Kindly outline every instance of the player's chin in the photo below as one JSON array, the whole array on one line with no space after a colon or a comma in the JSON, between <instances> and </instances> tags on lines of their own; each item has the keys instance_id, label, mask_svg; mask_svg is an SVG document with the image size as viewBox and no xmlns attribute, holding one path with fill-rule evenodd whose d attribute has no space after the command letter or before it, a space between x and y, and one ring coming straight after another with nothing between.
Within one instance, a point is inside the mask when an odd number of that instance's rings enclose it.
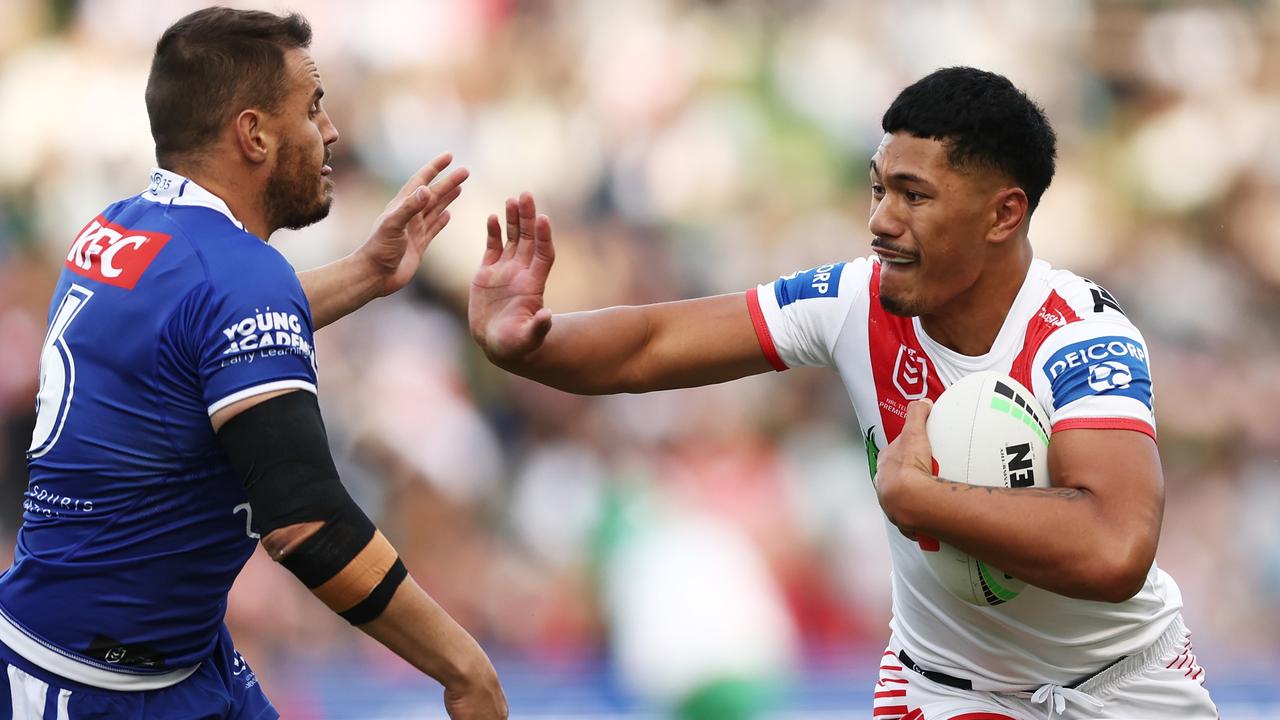
<instances>
[{"instance_id":1,"label":"player's chin","mask_svg":"<svg viewBox=\"0 0 1280 720\"><path fill-rule=\"evenodd\" d=\"M903 317L913 317L921 314L916 276L918 272L914 264L906 266L898 265L894 269L884 268L881 273L879 297L882 307L891 314Z\"/></svg>"},{"instance_id":2,"label":"player's chin","mask_svg":"<svg viewBox=\"0 0 1280 720\"><path fill-rule=\"evenodd\" d=\"M317 222L328 216L331 210L333 202L333 193L331 188L327 188L322 198L316 206L312 215L315 219L311 222Z\"/></svg>"}]
</instances>

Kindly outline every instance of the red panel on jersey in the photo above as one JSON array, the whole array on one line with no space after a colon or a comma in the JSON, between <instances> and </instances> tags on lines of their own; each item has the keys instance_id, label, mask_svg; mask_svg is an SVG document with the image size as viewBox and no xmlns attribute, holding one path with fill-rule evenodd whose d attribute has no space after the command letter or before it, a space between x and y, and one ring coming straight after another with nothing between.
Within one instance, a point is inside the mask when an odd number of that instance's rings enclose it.
<instances>
[{"instance_id":1,"label":"red panel on jersey","mask_svg":"<svg viewBox=\"0 0 1280 720\"><path fill-rule=\"evenodd\" d=\"M100 214L87 224L78 235L67 256L65 266L71 271L88 278L128 290L132 290L143 273L170 238L168 234L128 229L108 221Z\"/></svg>"},{"instance_id":2,"label":"red panel on jersey","mask_svg":"<svg viewBox=\"0 0 1280 720\"><path fill-rule=\"evenodd\" d=\"M1056 291L1051 291L1048 297L1028 323L1023 346L1013 362L1010 372L1011 377L1029 390L1032 390L1031 368L1035 355L1046 340L1055 332L1068 324L1082 320L1072 309L1066 301L1058 295Z\"/></svg>"},{"instance_id":3,"label":"red panel on jersey","mask_svg":"<svg viewBox=\"0 0 1280 720\"><path fill-rule=\"evenodd\" d=\"M879 263L874 263L869 286L870 303L868 328L870 359L884 435L887 442L892 442L901 432L909 402L926 398L936 400L943 390L943 384L931 362L919 342L911 319L889 314L880 304L879 282L881 269Z\"/></svg>"}]
</instances>

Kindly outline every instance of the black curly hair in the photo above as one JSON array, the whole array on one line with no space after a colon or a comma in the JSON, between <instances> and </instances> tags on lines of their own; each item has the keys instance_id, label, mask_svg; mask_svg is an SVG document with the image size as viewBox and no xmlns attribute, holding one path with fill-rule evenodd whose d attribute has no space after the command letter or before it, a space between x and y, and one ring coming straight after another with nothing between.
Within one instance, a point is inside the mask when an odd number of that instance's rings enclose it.
<instances>
[{"instance_id":1,"label":"black curly hair","mask_svg":"<svg viewBox=\"0 0 1280 720\"><path fill-rule=\"evenodd\" d=\"M948 145L948 161L953 168L984 167L1002 172L1019 185L1027 195L1030 213L1034 211L1055 172L1056 136L1042 109L1002 75L969 67L948 67L933 72L904 89L883 115L882 128L887 133L905 132L916 137L940 140Z\"/></svg>"}]
</instances>

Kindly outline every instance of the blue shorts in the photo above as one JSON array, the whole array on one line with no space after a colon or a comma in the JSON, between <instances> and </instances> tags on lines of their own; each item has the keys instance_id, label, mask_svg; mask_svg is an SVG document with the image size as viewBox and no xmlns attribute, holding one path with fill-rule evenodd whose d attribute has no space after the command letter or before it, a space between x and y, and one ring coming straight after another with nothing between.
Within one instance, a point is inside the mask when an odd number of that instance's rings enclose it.
<instances>
[{"instance_id":1,"label":"blue shorts","mask_svg":"<svg viewBox=\"0 0 1280 720\"><path fill-rule=\"evenodd\" d=\"M280 716L261 689L254 673L233 646L228 630L223 625L213 654L190 677L170 687L144 692L113 691L80 684L50 673L30 663L0 643L0 720L274 720Z\"/></svg>"}]
</instances>

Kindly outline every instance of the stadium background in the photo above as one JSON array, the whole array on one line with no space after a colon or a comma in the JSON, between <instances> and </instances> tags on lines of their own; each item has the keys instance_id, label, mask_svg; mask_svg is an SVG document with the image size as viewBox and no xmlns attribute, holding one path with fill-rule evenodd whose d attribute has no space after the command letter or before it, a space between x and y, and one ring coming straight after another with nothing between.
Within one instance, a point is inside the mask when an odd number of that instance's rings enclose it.
<instances>
[{"instance_id":1,"label":"stadium background","mask_svg":"<svg viewBox=\"0 0 1280 720\"><path fill-rule=\"evenodd\" d=\"M794 270L867 253L867 161L880 136L879 115L900 88L938 66L969 63L1004 73L1044 105L1060 136L1059 171L1031 228L1038 254L1106 284L1145 333L1152 353L1168 502L1158 562L1181 584L1200 657L1226 719L1280 718L1280 62L1280 2L962 2L301 1L257 7L301 10L313 22L328 108L343 136L334 149L338 199L327 222L274 240L299 269L315 266L355 248L393 189L425 159L449 149L473 172L416 285L318 334L322 399L334 448L349 487L398 546L415 576L490 650L503 674L515 717L660 717L679 705L687 716L737 718L733 706L780 718L863 717L887 629L889 567L883 527L849 404L835 375L801 370L707 389L631 397L573 398L488 367L465 333L465 290L482 248L483 217L520 190L532 190L557 228L558 257L548 304L562 311L741 290ZM6 549L18 525L47 299L66 247L83 222L109 201L141 190L152 156L142 95L151 49L162 29L200 2L0 2L0 527ZM437 687L342 624L259 551L234 589L227 622L274 700L288 718L439 717Z\"/></svg>"}]
</instances>

